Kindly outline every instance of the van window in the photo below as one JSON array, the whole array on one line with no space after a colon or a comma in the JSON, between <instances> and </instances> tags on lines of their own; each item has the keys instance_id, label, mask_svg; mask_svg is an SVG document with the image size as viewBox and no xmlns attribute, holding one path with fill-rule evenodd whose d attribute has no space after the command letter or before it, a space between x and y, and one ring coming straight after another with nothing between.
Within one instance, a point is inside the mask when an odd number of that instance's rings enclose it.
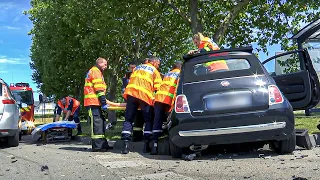
<instances>
[{"instance_id":1,"label":"van window","mask_svg":"<svg viewBox=\"0 0 320 180\"><path fill-rule=\"evenodd\" d=\"M198 76L214 73L218 73L221 72L243 70L248 69L251 67L249 62L245 59L217 59L213 60L210 60L205 62L199 63L194 65L193 69L193 73Z\"/></svg>"}]
</instances>

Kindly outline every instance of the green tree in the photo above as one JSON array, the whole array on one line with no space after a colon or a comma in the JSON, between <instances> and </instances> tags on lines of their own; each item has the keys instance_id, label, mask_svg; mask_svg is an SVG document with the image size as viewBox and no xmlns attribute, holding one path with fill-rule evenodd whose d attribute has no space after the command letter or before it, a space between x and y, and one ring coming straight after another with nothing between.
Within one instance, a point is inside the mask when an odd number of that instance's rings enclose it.
<instances>
[{"instance_id":1,"label":"green tree","mask_svg":"<svg viewBox=\"0 0 320 180\"><path fill-rule=\"evenodd\" d=\"M109 68L105 73L105 78L108 82L110 99L120 101L121 97L120 91L121 79L127 69L127 63L131 61L138 63L148 55L155 54L162 59L161 72L165 74L171 66L173 61L180 60L183 54L193 47L190 36L199 31L212 38L219 44L228 47L242 46L257 42L261 49L256 49L267 52L267 45L281 43L283 49L290 49L289 37L300 29L300 22L310 22L319 17L319 1L275 0L261 0L257 1L243 0L207 1L189 0L188 2L181 0L121 1L94 0L89 3L85 0L31 0L31 9L26 12L29 16L34 25L30 33L32 37L31 58L31 67L34 71L32 78L38 85L42 92L46 94L59 96L71 94L79 99L83 97L82 93L85 74L94 63L95 59L100 56L110 58Z\"/></svg>"}]
</instances>

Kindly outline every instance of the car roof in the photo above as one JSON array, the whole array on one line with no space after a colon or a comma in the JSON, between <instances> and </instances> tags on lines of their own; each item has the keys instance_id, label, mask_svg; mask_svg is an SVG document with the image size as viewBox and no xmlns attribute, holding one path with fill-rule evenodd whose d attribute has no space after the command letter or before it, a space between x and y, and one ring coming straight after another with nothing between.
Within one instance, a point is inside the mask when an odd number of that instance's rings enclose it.
<instances>
[{"instance_id":1,"label":"car roof","mask_svg":"<svg viewBox=\"0 0 320 180\"><path fill-rule=\"evenodd\" d=\"M204 52L193 54L195 55L188 55L188 54L183 56L183 58L185 62L190 60L196 57L212 54L215 54L229 52L246 52L252 54L253 49L252 46L248 46L248 47L231 48L227 49L223 49L211 51Z\"/></svg>"}]
</instances>

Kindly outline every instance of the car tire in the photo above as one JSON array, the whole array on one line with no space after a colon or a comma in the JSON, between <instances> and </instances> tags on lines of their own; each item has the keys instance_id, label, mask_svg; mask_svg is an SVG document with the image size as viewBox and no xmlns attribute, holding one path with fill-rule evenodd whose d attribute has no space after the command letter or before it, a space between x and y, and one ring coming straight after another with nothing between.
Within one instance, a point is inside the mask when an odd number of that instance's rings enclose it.
<instances>
[{"instance_id":1,"label":"car tire","mask_svg":"<svg viewBox=\"0 0 320 180\"><path fill-rule=\"evenodd\" d=\"M295 131L293 131L291 135L290 135L288 139L283 140L276 142L272 142L275 144L271 145L272 149L274 149L277 153L282 154L292 153L295 149L296 145L296 138Z\"/></svg>"},{"instance_id":2,"label":"car tire","mask_svg":"<svg viewBox=\"0 0 320 180\"><path fill-rule=\"evenodd\" d=\"M9 136L8 139L8 146L11 147L17 147L19 144L19 132L16 132L15 136Z\"/></svg>"},{"instance_id":3,"label":"car tire","mask_svg":"<svg viewBox=\"0 0 320 180\"><path fill-rule=\"evenodd\" d=\"M169 136L169 145L170 153L173 158L181 158L183 153L182 148L179 147L174 144L170 138Z\"/></svg>"}]
</instances>

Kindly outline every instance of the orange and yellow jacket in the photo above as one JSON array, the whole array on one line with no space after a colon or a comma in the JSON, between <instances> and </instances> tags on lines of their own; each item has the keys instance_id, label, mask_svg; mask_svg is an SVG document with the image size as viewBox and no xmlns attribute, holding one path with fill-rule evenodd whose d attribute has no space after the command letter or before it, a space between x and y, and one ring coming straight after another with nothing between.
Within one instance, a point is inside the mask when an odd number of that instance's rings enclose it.
<instances>
[{"instance_id":1,"label":"orange and yellow jacket","mask_svg":"<svg viewBox=\"0 0 320 180\"><path fill-rule=\"evenodd\" d=\"M136 67L130 77L129 83L128 84L123 95L126 100L128 95L134 97L143 101L150 105L153 105L155 90L156 92L159 88L162 81L161 76L159 72L152 64L148 63L144 64L142 64Z\"/></svg>"},{"instance_id":2,"label":"orange and yellow jacket","mask_svg":"<svg viewBox=\"0 0 320 180\"><path fill-rule=\"evenodd\" d=\"M106 95L105 97L107 87L105 82L104 79L102 72L98 67L94 66L87 72L87 74L85 79L84 92L84 106L102 106L106 104Z\"/></svg>"},{"instance_id":3,"label":"orange and yellow jacket","mask_svg":"<svg viewBox=\"0 0 320 180\"><path fill-rule=\"evenodd\" d=\"M161 84L159 89L156 93L155 98L155 102L158 102L170 105L171 108L169 109L171 110L174 104L174 100L176 96L176 92L178 85L180 73L180 69L173 69L166 74L165 73L164 78Z\"/></svg>"},{"instance_id":4,"label":"orange and yellow jacket","mask_svg":"<svg viewBox=\"0 0 320 180\"><path fill-rule=\"evenodd\" d=\"M200 44L198 48L200 51L200 49L204 49L205 51L216 50L220 50L220 49L217 44L208 37L203 38L200 42Z\"/></svg>"},{"instance_id":5,"label":"orange and yellow jacket","mask_svg":"<svg viewBox=\"0 0 320 180\"><path fill-rule=\"evenodd\" d=\"M75 112L80 105L80 102L74 98L68 96L67 98L66 96L66 103L64 106L60 100L59 100L57 104L58 106L58 112L56 113L60 114L62 110L65 115L69 110L71 111L71 115L74 115Z\"/></svg>"}]
</instances>

